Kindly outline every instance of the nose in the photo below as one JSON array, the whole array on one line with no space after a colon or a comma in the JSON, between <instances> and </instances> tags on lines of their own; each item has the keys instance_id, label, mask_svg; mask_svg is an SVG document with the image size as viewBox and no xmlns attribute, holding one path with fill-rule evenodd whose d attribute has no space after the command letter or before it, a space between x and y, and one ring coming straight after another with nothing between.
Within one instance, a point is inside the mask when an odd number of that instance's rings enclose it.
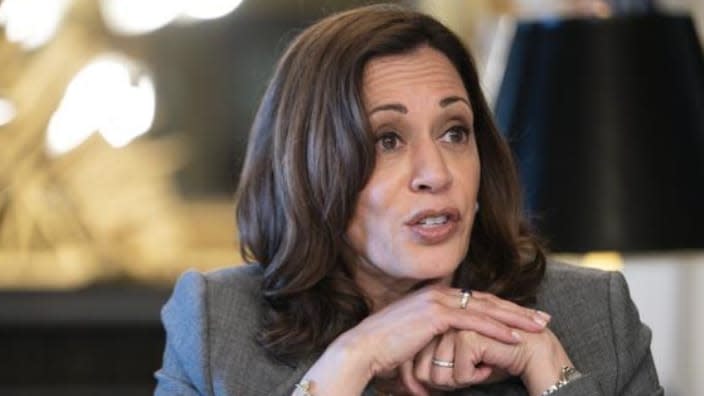
<instances>
[{"instance_id":1,"label":"nose","mask_svg":"<svg viewBox=\"0 0 704 396\"><path fill-rule=\"evenodd\" d=\"M425 143L412 150L411 160L412 164L411 190L417 192L438 192L446 190L452 184L452 177L440 148L431 143Z\"/></svg>"}]
</instances>

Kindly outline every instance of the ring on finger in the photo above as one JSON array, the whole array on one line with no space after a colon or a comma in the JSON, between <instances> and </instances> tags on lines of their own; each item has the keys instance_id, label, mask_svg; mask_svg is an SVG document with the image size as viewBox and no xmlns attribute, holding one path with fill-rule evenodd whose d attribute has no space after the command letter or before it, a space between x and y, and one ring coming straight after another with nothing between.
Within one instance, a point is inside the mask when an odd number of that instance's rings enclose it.
<instances>
[{"instance_id":1,"label":"ring on finger","mask_svg":"<svg viewBox=\"0 0 704 396\"><path fill-rule=\"evenodd\" d=\"M466 289L462 289L460 299L460 308L464 310L467 306L472 295L472 294L471 290L464 288Z\"/></svg>"},{"instance_id":2,"label":"ring on finger","mask_svg":"<svg viewBox=\"0 0 704 396\"><path fill-rule=\"evenodd\" d=\"M454 361L447 361L434 358L431 360L432 365L445 368L453 368L454 366Z\"/></svg>"}]
</instances>

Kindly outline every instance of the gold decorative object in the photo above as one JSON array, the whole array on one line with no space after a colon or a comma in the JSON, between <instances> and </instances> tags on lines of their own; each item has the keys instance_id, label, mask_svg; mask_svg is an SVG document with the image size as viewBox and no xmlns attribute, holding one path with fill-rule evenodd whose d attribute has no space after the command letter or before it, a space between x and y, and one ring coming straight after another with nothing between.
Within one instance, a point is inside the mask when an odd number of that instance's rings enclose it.
<instances>
[{"instance_id":1,"label":"gold decorative object","mask_svg":"<svg viewBox=\"0 0 704 396\"><path fill-rule=\"evenodd\" d=\"M94 134L76 148L58 157L48 155L45 147L47 123L57 107L72 76L93 57L110 49L94 1L76 1L71 8L64 24L49 44L32 52L24 52L15 44L0 40L0 94L13 102L17 110L16 118L0 128L0 288L41 288L74 287L111 279L126 278L148 281L171 281L186 268L195 267L202 270L240 262L236 242L232 202L188 202L173 187L172 176L187 160L186 150L178 137L153 139L146 136L118 149L107 144L100 135Z\"/></svg>"}]
</instances>

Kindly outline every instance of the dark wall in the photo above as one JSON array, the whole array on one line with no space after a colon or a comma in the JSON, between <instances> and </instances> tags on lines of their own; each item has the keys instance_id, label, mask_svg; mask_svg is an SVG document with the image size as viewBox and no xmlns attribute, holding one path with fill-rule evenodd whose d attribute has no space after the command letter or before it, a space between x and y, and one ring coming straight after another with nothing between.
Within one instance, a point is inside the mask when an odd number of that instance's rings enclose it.
<instances>
[{"instance_id":1,"label":"dark wall","mask_svg":"<svg viewBox=\"0 0 704 396\"><path fill-rule=\"evenodd\" d=\"M243 160L248 132L259 102L276 61L286 46L298 32L322 16L357 5L373 3L369 1L295 1L257 0L245 2L231 14L221 19L188 25L172 25L146 36L131 40L134 47L139 48L137 56L144 59L153 72L157 87L157 119L152 135L183 133L188 137L191 157L188 166L179 173L178 181L185 195L192 197L232 194Z\"/></svg>"}]
</instances>

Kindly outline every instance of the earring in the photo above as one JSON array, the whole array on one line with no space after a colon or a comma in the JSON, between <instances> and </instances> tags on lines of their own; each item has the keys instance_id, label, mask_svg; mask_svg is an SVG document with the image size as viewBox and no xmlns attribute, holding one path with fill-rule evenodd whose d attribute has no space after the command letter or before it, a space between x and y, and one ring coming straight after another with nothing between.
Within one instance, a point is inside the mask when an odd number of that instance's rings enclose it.
<instances>
[{"instance_id":1,"label":"earring","mask_svg":"<svg viewBox=\"0 0 704 396\"><path fill-rule=\"evenodd\" d=\"M475 202L475 212L476 214L479 210L479 203L477 202Z\"/></svg>"}]
</instances>

